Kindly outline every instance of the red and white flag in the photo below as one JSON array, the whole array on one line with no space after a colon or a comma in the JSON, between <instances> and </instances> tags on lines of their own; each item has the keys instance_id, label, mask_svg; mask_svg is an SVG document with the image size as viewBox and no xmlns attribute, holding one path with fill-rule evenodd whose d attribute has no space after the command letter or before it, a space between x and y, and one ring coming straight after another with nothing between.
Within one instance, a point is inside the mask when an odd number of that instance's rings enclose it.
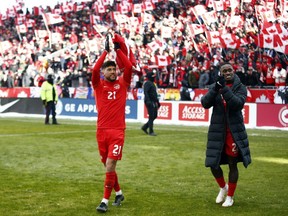
<instances>
[{"instance_id":1,"label":"red and white flag","mask_svg":"<svg viewBox=\"0 0 288 216\"><path fill-rule=\"evenodd\" d=\"M34 31L36 38L42 38L49 37L49 34L47 30L36 30Z\"/></svg>"},{"instance_id":2,"label":"red and white flag","mask_svg":"<svg viewBox=\"0 0 288 216\"><path fill-rule=\"evenodd\" d=\"M164 38L171 38L172 36L172 27L166 26L162 26L161 29L161 37Z\"/></svg>"},{"instance_id":3,"label":"red and white flag","mask_svg":"<svg viewBox=\"0 0 288 216\"><path fill-rule=\"evenodd\" d=\"M218 1L213 1L213 7L215 11L222 11L226 10L225 4L224 4L222 0Z\"/></svg>"},{"instance_id":4,"label":"red and white flag","mask_svg":"<svg viewBox=\"0 0 288 216\"><path fill-rule=\"evenodd\" d=\"M59 23L64 22L64 21L61 16L61 15L49 13L43 13L43 18L45 22L46 19L46 24L49 25L55 24Z\"/></svg>"},{"instance_id":5,"label":"red and white flag","mask_svg":"<svg viewBox=\"0 0 288 216\"><path fill-rule=\"evenodd\" d=\"M73 5L67 4L63 4L61 7L62 14L63 13L68 13L73 11L72 8L73 10Z\"/></svg>"},{"instance_id":6,"label":"red and white flag","mask_svg":"<svg viewBox=\"0 0 288 216\"><path fill-rule=\"evenodd\" d=\"M0 41L0 48L2 52L3 52L12 48L13 46L11 42L7 40L8 41Z\"/></svg>"},{"instance_id":7,"label":"red and white flag","mask_svg":"<svg viewBox=\"0 0 288 216\"><path fill-rule=\"evenodd\" d=\"M17 25L16 28L18 33L27 33L28 29L26 25L24 24L20 24L22 25Z\"/></svg>"},{"instance_id":8,"label":"red and white flag","mask_svg":"<svg viewBox=\"0 0 288 216\"><path fill-rule=\"evenodd\" d=\"M133 4L132 9L133 13L141 13L142 11L142 4Z\"/></svg>"},{"instance_id":9,"label":"red and white flag","mask_svg":"<svg viewBox=\"0 0 288 216\"><path fill-rule=\"evenodd\" d=\"M186 25L188 26L188 31L191 37L196 37L194 36L202 33L204 33L204 30L202 25L196 24L190 24Z\"/></svg>"},{"instance_id":10,"label":"red and white flag","mask_svg":"<svg viewBox=\"0 0 288 216\"><path fill-rule=\"evenodd\" d=\"M226 22L225 25L226 27L237 28L243 26L244 22L243 18L239 15L234 15L230 16L227 16Z\"/></svg>"},{"instance_id":11,"label":"red and white flag","mask_svg":"<svg viewBox=\"0 0 288 216\"><path fill-rule=\"evenodd\" d=\"M239 37L236 36L236 35L229 33L225 33L227 34L222 34L219 38L221 43L221 47L225 48L238 49L240 46L240 42Z\"/></svg>"},{"instance_id":12,"label":"red and white flag","mask_svg":"<svg viewBox=\"0 0 288 216\"><path fill-rule=\"evenodd\" d=\"M219 40L220 35L219 31L206 31L205 34L206 32L206 36L208 41L210 45L217 44L221 43L220 42L220 38Z\"/></svg>"},{"instance_id":13,"label":"red and white flag","mask_svg":"<svg viewBox=\"0 0 288 216\"><path fill-rule=\"evenodd\" d=\"M162 43L157 40L158 41L153 41L147 44L146 46L148 50L150 50L151 53L155 52L156 50L161 48L162 44Z\"/></svg>"},{"instance_id":14,"label":"red and white flag","mask_svg":"<svg viewBox=\"0 0 288 216\"><path fill-rule=\"evenodd\" d=\"M156 64L159 66L168 66L169 65L169 61L167 57L168 56L161 55L157 55L155 56Z\"/></svg>"},{"instance_id":15,"label":"red and white flag","mask_svg":"<svg viewBox=\"0 0 288 216\"><path fill-rule=\"evenodd\" d=\"M143 10L146 11L150 11L155 9L155 7L154 3L150 2L144 2L143 5Z\"/></svg>"},{"instance_id":16,"label":"red and white flag","mask_svg":"<svg viewBox=\"0 0 288 216\"><path fill-rule=\"evenodd\" d=\"M217 23L218 21L218 19L215 11L213 9L212 11L206 12L202 14L202 18L204 22L206 25L210 25L212 23Z\"/></svg>"},{"instance_id":17,"label":"red and white flag","mask_svg":"<svg viewBox=\"0 0 288 216\"><path fill-rule=\"evenodd\" d=\"M104 5L96 5L95 8L96 12L102 14L100 13L105 13L106 11L106 6Z\"/></svg>"}]
</instances>

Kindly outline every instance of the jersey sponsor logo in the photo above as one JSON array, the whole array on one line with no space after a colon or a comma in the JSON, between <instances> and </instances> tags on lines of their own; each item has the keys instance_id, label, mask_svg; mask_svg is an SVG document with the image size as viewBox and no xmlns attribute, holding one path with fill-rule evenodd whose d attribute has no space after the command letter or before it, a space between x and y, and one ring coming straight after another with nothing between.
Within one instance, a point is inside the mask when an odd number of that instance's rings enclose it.
<instances>
[{"instance_id":1,"label":"jersey sponsor logo","mask_svg":"<svg viewBox=\"0 0 288 216\"><path fill-rule=\"evenodd\" d=\"M200 104L179 104L179 116L178 116L180 121L203 121L207 122L209 118L209 110L204 109Z\"/></svg>"}]
</instances>

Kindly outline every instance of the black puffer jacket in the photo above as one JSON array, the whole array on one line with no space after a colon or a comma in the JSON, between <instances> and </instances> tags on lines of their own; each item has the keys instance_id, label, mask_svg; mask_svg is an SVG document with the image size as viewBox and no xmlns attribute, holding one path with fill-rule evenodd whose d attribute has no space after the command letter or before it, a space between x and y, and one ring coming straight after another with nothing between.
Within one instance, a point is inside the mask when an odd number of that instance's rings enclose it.
<instances>
[{"instance_id":1,"label":"black puffer jacket","mask_svg":"<svg viewBox=\"0 0 288 216\"><path fill-rule=\"evenodd\" d=\"M246 131L243 118L242 111L246 100L247 94L247 89L241 82L237 75L235 75L233 84L231 88L226 86L221 90L221 94L214 90L215 84L212 84L209 89L208 93L201 98L202 106L206 109L213 108L210 124L208 132L208 139L207 144L205 166L207 167L218 168L222 164L227 164L227 158L224 153L224 142L226 134L226 125L230 128L232 135L237 146L239 150L239 155L238 162L243 162L243 164L246 168L251 162L251 158L250 154L248 137ZM222 100L222 96L226 103L226 111Z\"/></svg>"}]
</instances>

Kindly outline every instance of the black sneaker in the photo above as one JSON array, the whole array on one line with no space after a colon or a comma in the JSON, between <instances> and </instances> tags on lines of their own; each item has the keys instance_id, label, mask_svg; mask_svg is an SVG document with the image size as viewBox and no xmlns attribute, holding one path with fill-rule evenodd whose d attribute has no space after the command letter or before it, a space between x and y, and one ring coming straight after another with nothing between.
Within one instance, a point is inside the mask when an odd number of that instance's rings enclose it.
<instances>
[{"instance_id":1,"label":"black sneaker","mask_svg":"<svg viewBox=\"0 0 288 216\"><path fill-rule=\"evenodd\" d=\"M115 197L115 201L111 204L114 206L120 206L122 201L124 200L124 195L118 195Z\"/></svg>"},{"instance_id":2,"label":"black sneaker","mask_svg":"<svg viewBox=\"0 0 288 216\"><path fill-rule=\"evenodd\" d=\"M151 136L156 136L158 135L153 132L148 134Z\"/></svg>"},{"instance_id":3,"label":"black sneaker","mask_svg":"<svg viewBox=\"0 0 288 216\"><path fill-rule=\"evenodd\" d=\"M108 209L108 206L103 202L99 203L101 204L95 209L99 212L105 213Z\"/></svg>"},{"instance_id":4,"label":"black sneaker","mask_svg":"<svg viewBox=\"0 0 288 216\"><path fill-rule=\"evenodd\" d=\"M147 129L146 129L143 127L141 127L142 131L144 131L144 133L148 134Z\"/></svg>"}]
</instances>

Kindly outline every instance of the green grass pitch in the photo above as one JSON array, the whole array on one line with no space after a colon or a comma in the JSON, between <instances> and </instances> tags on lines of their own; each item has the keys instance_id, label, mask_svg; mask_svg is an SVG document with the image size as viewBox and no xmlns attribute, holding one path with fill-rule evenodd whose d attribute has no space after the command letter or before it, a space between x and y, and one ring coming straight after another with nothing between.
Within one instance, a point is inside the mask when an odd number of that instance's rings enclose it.
<instances>
[{"instance_id":1,"label":"green grass pitch","mask_svg":"<svg viewBox=\"0 0 288 216\"><path fill-rule=\"evenodd\" d=\"M140 216L188 216L192 215L201 216L213 215L282 216L288 215L288 132L281 130L270 130L248 129L252 159L252 164L246 169L239 163L239 180L234 199L234 207L224 208L214 202L219 189L208 168L204 167L207 127L162 125L155 125L155 130L157 137L149 137L140 130L141 123L127 123L126 138L122 160L117 163L117 170L120 183L126 199L120 207L111 206L114 191L112 195L107 215ZM94 208L101 202L103 188L104 172L98 153L95 135L95 121L73 120L60 120L61 125L43 125L44 118L10 118L0 118L0 215L7 216L86 216L99 215ZM228 168L224 166L226 180Z\"/></svg>"}]
</instances>

